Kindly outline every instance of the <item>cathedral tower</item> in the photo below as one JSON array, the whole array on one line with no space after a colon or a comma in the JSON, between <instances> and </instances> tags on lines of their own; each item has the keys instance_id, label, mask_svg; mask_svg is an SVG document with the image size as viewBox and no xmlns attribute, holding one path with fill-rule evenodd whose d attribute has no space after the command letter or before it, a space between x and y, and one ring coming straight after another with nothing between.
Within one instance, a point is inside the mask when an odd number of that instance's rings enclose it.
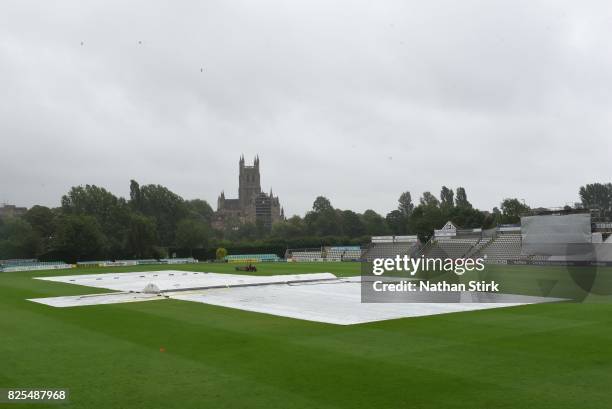
<instances>
[{"instance_id":1,"label":"cathedral tower","mask_svg":"<svg viewBox=\"0 0 612 409\"><path fill-rule=\"evenodd\" d=\"M254 160L253 166L249 166L245 165L244 157L242 155L239 162L239 199L241 206L245 207L253 203L255 198L261 191L259 165L259 159L257 155Z\"/></svg>"},{"instance_id":2,"label":"cathedral tower","mask_svg":"<svg viewBox=\"0 0 612 409\"><path fill-rule=\"evenodd\" d=\"M241 155L239 162L239 187L238 198L226 198L224 192L219 195L217 203L217 209L213 221L213 227L220 230L231 228L237 228L240 224L249 223L257 223L269 230L275 222L285 219L284 212L281 207L278 196L274 196L272 190L267 194L261 190L260 178L259 157L256 156L252 166L245 165L244 155Z\"/></svg>"}]
</instances>

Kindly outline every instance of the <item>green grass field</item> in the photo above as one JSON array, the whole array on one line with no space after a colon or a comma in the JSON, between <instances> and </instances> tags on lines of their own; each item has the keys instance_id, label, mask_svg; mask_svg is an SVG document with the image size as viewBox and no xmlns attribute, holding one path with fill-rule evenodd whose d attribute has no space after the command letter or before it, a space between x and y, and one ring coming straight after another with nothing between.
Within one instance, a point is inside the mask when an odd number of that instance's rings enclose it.
<instances>
[{"instance_id":1,"label":"green grass field","mask_svg":"<svg viewBox=\"0 0 612 409\"><path fill-rule=\"evenodd\" d=\"M297 320L175 300L58 309L30 302L26 298L105 292L91 288L30 279L31 277L120 271L153 270L151 266L136 268L90 269L0 274L0 387L69 387L71 402L63 407L86 408L309 408L606 408L612 407L612 305L607 303L555 303L395 320L351 326L338 326ZM330 271L340 275L359 275L358 263L277 264L261 264L259 274ZM234 272L231 265L202 264L158 268L224 272ZM497 267L515 274L557 274L556 267ZM57 407L43 404L4 404L6 408Z\"/></svg>"}]
</instances>

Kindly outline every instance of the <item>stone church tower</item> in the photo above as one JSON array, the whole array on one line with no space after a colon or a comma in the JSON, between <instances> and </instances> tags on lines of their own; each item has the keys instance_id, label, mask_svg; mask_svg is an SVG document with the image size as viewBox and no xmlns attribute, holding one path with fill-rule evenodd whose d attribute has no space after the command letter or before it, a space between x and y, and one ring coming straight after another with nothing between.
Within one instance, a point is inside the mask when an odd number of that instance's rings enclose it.
<instances>
[{"instance_id":1,"label":"stone church tower","mask_svg":"<svg viewBox=\"0 0 612 409\"><path fill-rule=\"evenodd\" d=\"M251 223L262 225L266 230L270 230L273 223L284 219L284 211L280 205L279 198L273 194L271 189L269 194L262 192L260 178L260 164L259 157L256 156L252 165L245 165L244 155L239 158L239 186L237 199L226 199L224 192L221 192L217 202L217 209L213 223L213 227L222 230L228 228L235 228L244 223Z\"/></svg>"},{"instance_id":2,"label":"stone church tower","mask_svg":"<svg viewBox=\"0 0 612 409\"><path fill-rule=\"evenodd\" d=\"M239 161L239 191L238 195L241 207L245 207L249 205L261 191L259 165L259 160L258 156L255 157L253 166L245 166L245 161L242 155Z\"/></svg>"}]
</instances>

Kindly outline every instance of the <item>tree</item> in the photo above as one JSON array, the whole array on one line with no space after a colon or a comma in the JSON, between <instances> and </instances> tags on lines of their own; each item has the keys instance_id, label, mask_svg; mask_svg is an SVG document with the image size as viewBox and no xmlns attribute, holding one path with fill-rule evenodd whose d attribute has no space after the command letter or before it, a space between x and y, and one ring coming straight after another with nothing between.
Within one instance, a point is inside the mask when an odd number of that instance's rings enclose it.
<instances>
[{"instance_id":1,"label":"tree","mask_svg":"<svg viewBox=\"0 0 612 409\"><path fill-rule=\"evenodd\" d=\"M36 255L45 254L50 248L51 242L55 233L56 225L56 212L44 206L35 205L27 211L23 218L24 220L28 222L32 229L32 234L36 234ZM30 240L34 239L32 236Z\"/></svg>"},{"instance_id":2,"label":"tree","mask_svg":"<svg viewBox=\"0 0 612 409\"><path fill-rule=\"evenodd\" d=\"M386 223L390 230L394 235L398 235L406 233L406 216L399 210L393 210L386 215L385 219Z\"/></svg>"},{"instance_id":3,"label":"tree","mask_svg":"<svg viewBox=\"0 0 612 409\"><path fill-rule=\"evenodd\" d=\"M295 215L287 219L287 223L296 234L297 235L305 235L305 227L302 218L296 215Z\"/></svg>"},{"instance_id":4,"label":"tree","mask_svg":"<svg viewBox=\"0 0 612 409\"><path fill-rule=\"evenodd\" d=\"M600 212L600 216L605 216L610 214L612 209L612 184L593 183L580 187L579 193L583 206L587 209L598 209Z\"/></svg>"},{"instance_id":5,"label":"tree","mask_svg":"<svg viewBox=\"0 0 612 409\"><path fill-rule=\"evenodd\" d=\"M471 208L472 206L469 201L468 201L466 192L464 188L459 186L456 190L455 206L460 207L469 207Z\"/></svg>"},{"instance_id":6,"label":"tree","mask_svg":"<svg viewBox=\"0 0 612 409\"><path fill-rule=\"evenodd\" d=\"M259 230L257 224L251 222L247 222L240 225L236 231L235 238L239 240L256 240L259 236Z\"/></svg>"},{"instance_id":7,"label":"tree","mask_svg":"<svg viewBox=\"0 0 612 409\"><path fill-rule=\"evenodd\" d=\"M344 210L340 212L340 220L342 233L347 236L353 238L361 236L365 234L366 229L361 219L358 214L350 210Z\"/></svg>"},{"instance_id":8,"label":"tree","mask_svg":"<svg viewBox=\"0 0 612 409\"><path fill-rule=\"evenodd\" d=\"M306 234L305 227L303 221L299 216L296 215L286 220L279 221L273 224L271 232L271 236L277 238L286 239L284 240L305 236Z\"/></svg>"},{"instance_id":9,"label":"tree","mask_svg":"<svg viewBox=\"0 0 612 409\"><path fill-rule=\"evenodd\" d=\"M445 218L451 221L457 226L464 228L478 228L487 227L485 224L486 216L484 212L467 206L455 206L443 215ZM488 222L491 226L492 221L490 220Z\"/></svg>"},{"instance_id":10,"label":"tree","mask_svg":"<svg viewBox=\"0 0 612 409\"><path fill-rule=\"evenodd\" d=\"M155 222L153 219L136 212L130 213L130 215L126 238L125 253L131 257L142 258L151 257L156 254L155 245L157 242L157 235Z\"/></svg>"},{"instance_id":11,"label":"tree","mask_svg":"<svg viewBox=\"0 0 612 409\"><path fill-rule=\"evenodd\" d=\"M369 209L363 213L361 218L365 227L366 234L371 235L384 235L389 233L389 229L388 229L384 218L373 210Z\"/></svg>"},{"instance_id":12,"label":"tree","mask_svg":"<svg viewBox=\"0 0 612 409\"><path fill-rule=\"evenodd\" d=\"M530 207L515 198L507 198L501 203L502 219L503 224L515 224L520 222L520 217L525 213L530 210Z\"/></svg>"},{"instance_id":13,"label":"tree","mask_svg":"<svg viewBox=\"0 0 612 409\"><path fill-rule=\"evenodd\" d=\"M106 246L105 247L109 255L117 255L122 253L125 241L126 231L126 227L129 223L129 218L130 210L127 204L123 198L118 198L114 195L105 189L94 185L86 185L82 186L72 187L68 193L62 197L62 213L68 215L87 215L95 218L102 233L105 237Z\"/></svg>"},{"instance_id":14,"label":"tree","mask_svg":"<svg viewBox=\"0 0 612 409\"><path fill-rule=\"evenodd\" d=\"M322 212L318 214L313 225L315 231L318 236L324 236L341 235L341 227L340 218L337 212L333 210L328 210Z\"/></svg>"},{"instance_id":15,"label":"tree","mask_svg":"<svg viewBox=\"0 0 612 409\"><path fill-rule=\"evenodd\" d=\"M189 213L189 217L200 220L204 222L209 225L212 220L214 213L212 208L207 201L199 199L194 199L192 200L185 201L185 204Z\"/></svg>"},{"instance_id":16,"label":"tree","mask_svg":"<svg viewBox=\"0 0 612 409\"><path fill-rule=\"evenodd\" d=\"M398 201L399 203L398 210L403 213L403 215L407 217L411 214L414 209L414 205L412 201L411 194L409 191L406 191L401 194Z\"/></svg>"},{"instance_id":17,"label":"tree","mask_svg":"<svg viewBox=\"0 0 612 409\"><path fill-rule=\"evenodd\" d=\"M499 208L498 207L494 207L492 210L493 225L497 225L502 224L502 214Z\"/></svg>"},{"instance_id":18,"label":"tree","mask_svg":"<svg viewBox=\"0 0 612 409\"><path fill-rule=\"evenodd\" d=\"M445 208L452 208L454 205L454 194L453 190L446 187L447 186L442 186L441 192L440 195L441 202L441 206Z\"/></svg>"},{"instance_id":19,"label":"tree","mask_svg":"<svg viewBox=\"0 0 612 409\"><path fill-rule=\"evenodd\" d=\"M190 255L193 256L193 249L205 247L208 241L210 235L208 226L202 221L190 219L183 219L177 224L176 239L176 243L178 247L190 250Z\"/></svg>"},{"instance_id":20,"label":"tree","mask_svg":"<svg viewBox=\"0 0 612 409\"><path fill-rule=\"evenodd\" d=\"M0 259L25 258L34 258L41 252L41 240L39 235L27 221L21 218L15 217L10 217L0 222Z\"/></svg>"},{"instance_id":21,"label":"tree","mask_svg":"<svg viewBox=\"0 0 612 409\"><path fill-rule=\"evenodd\" d=\"M312 210L306 214L304 220L308 233L320 236L324 236L339 235L341 232L340 218L328 199L322 196L318 196L314 201Z\"/></svg>"},{"instance_id":22,"label":"tree","mask_svg":"<svg viewBox=\"0 0 612 409\"><path fill-rule=\"evenodd\" d=\"M445 217L440 207L432 204L421 204L415 208L409 220L409 224L411 232L415 232L421 241L426 242L431 238L434 229L438 229L442 227L446 221Z\"/></svg>"},{"instance_id":23,"label":"tree","mask_svg":"<svg viewBox=\"0 0 612 409\"><path fill-rule=\"evenodd\" d=\"M26 212L24 218L41 237L48 238L52 235L55 229L54 221L55 219L55 214L52 210L45 206L35 205Z\"/></svg>"},{"instance_id":24,"label":"tree","mask_svg":"<svg viewBox=\"0 0 612 409\"><path fill-rule=\"evenodd\" d=\"M227 256L228 252L225 248L219 247L221 248L217 248L216 253L215 252L217 261L218 260L221 260L225 258Z\"/></svg>"},{"instance_id":25,"label":"tree","mask_svg":"<svg viewBox=\"0 0 612 409\"><path fill-rule=\"evenodd\" d=\"M120 205L120 200L106 189L93 185L80 186L72 187L70 191L62 197L61 201L63 213L72 214L85 214L95 217L100 224L109 222L113 222L112 218L117 215L112 212Z\"/></svg>"},{"instance_id":26,"label":"tree","mask_svg":"<svg viewBox=\"0 0 612 409\"><path fill-rule=\"evenodd\" d=\"M146 185L139 187L137 196L140 203L133 203L133 199L130 200L130 205L136 208L145 215L151 217L155 220L161 246L170 246L174 244L176 228L179 221L187 216L188 210L182 198L161 185Z\"/></svg>"},{"instance_id":27,"label":"tree","mask_svg":"<svg viewBox=\"0 0 612 409\"><path fill-rule=\"evenodd\" d=\"M313 205L312 210L317 213L321 213L326 211L333 210L331 203L327 198L322 196L318 196L313 203Z\"/></svg>"},{"instance_id":28,"label":"tree","mask_svg":"<svg viewBox=\"0 0 612 409\"><path fill-rule=\"evenodd\" d=\"M134 180L130 180L130 204L135 210L142 211L142 195L141 197L140 187L137 181Z\"/></svg>"},{"instance_id":29,"label":"tree","mask_svg":"<svg viewBox=\"0 0 612 409\"><path fill-rule=\"evenodd\" d=\"M432 194L428 191L425 191L420 199L420 205L425 206L429 206L438 207L440 204L439 200Z\"/></svg>"},{"instance_id":30,"label":"tree","mask_svg":"<svg viewBox=\"0 0 612 409\"><path fill-rule=\"evenodd\" d=\"M87 215L66 215L61 218L58 224L57 236L54 242L55 249L73 257L77 260L91 260L103 256L107 253L107 245L105 237L99 224L95 217Z\"/></svg>"}]
</instances>

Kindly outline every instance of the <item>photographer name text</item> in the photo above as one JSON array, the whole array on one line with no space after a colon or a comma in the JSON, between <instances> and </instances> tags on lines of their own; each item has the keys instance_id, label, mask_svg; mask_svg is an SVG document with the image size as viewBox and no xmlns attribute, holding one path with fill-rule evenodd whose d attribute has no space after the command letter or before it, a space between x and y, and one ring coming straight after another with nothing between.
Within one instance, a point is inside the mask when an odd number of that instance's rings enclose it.
<instances>
[{"instance_id":1,"label":"photographer name text","mask_svg":"<svg viewBox=\"0 0 612 409\"><path fill-rule=\"evenodd\" d=\"M467 291L486 292L499 292L499 284L494 281L478 281L474 280L467 283L450 283L446 281L433 282L427 281L414 281L403 280L396 282L373 281L372 285L374 291L379 292L463 292Z\"/></svg>"}]
</instances>

